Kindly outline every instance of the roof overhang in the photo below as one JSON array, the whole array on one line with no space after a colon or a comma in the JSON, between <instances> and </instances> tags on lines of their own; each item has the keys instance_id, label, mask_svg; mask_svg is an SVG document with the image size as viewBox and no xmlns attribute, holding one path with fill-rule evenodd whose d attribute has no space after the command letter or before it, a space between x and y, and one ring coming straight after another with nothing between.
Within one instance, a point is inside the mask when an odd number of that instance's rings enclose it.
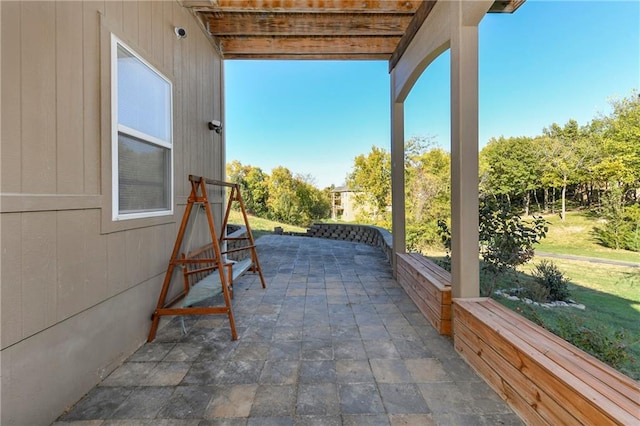
<instances>
[{"instance_id":1,"label":"roof overhang","mask_svg":"<svg viewBox=\"0 0 640 426\"><path fill-rule=\"evenodd\" d=\"M315 59L338 60L387 60L400 56L428 15L436 1L400 0L182 0L181 4L190 10L219 48L225 59ZM490 12L514 12L524 0L495 1Z\"/></svg>"}]
</instances>

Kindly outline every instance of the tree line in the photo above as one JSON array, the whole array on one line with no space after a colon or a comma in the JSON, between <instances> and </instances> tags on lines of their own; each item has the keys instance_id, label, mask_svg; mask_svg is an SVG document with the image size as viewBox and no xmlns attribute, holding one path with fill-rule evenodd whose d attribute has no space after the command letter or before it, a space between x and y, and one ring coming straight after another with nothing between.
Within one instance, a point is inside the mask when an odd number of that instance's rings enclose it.
<instances>
[{"instance_id":1,"label":"tree line","mask_svg":"<svg viewBox=\"0 0 640 426\"><path fill-rule=\"evenodd\" d=\"M583 207L598 206L613 187L620 188L625 201L637 202L640 176L640 99L636 93L629 97L612 102L613 110L612 115L594 118L588 125L580 126L574 119L561 126L555 123L543 130L542 135L536 137L492 138L480 154L481 188L486 194L509 198L521 198L520 204L527 215L532 199L536 202L538 211L553 211L556 199L560 200L560 216L565 217L567 196L576 204Z\"/></svg>"},{"instance_id":2,"label":"tree line","mask_svg":"<svg viewBox=\"0 0 640 426\"><path fill-rule=\"evenodd\" d=\"M248 213L257 216L285 223L302 226L308 226L314 221L329 218L331 209L329 189L319 190L313 184L313 180L310 176L295 175L287 168L280 166L273 169L270 175L257 167L249 165L244 165L235 159L227 165L227 175L229 180L239 184L242 198Z\"/></svg>"},{"instance_id":3,"label":"tree line","mask_svg":"<svg viewBox=\"0 0 640 426\"><path fill-rule=\"evenodd\" d=\"M585 208L600 216L602 224L594 231L605 246L640 251L640 94L634 90L629 97L611 101L612 113L598 116L584 126L571 119L563 125L553 123L535 137L493 137L479 153L479 186L481 197L516 210L525 217L532 213L558 213L563 219L568 208ZM448 221L450 216L450 153L436 146L430 137L413 137L406 142L404 163L405 181L406 237L408 249L422 252L441 243L439 221ZM239 183L246 208L252 215L306 227L314 221L330 218L332 188L316 189L310 176L294 175L285 167L277 167L268 174L257 167L234 161L227 165L227 175L231 181ZM354 193L356 204L362 207L357 216L357 221L391 229L391 157L389 151L372 145L371 152L356 157L346 183Z\"/></svg>"},{"instance_id":4,"label":"tree line","mask_svg":"<svg viewBox=\"0 0 640 426\"><path fill-rule=\"evenodd\" d=\"M628 97L612 101L612 111L609 115L597 117L582 127L573 119L562 125L555 123L543 129L542 134L535 137L493 137L481 151L479 157L480 166L479 187L482 198L489 198L517 209L526 217L532 210L541 213L558 213L564 219L568 206L589 209L602 218L602 224L594 231L605 246L640 251L640 95L635 91ZM450 157L448 152L432 146L428 138L412 138L406 143L405 160L405 177L407 244L411 250L421 251L439 243L437 221L448 219L450 202ZM371 152L357 157L347 183L350 187L358 190L356 197L359 203L365 203L372 208L357 220L390 228L391 176L391 160L389 151L373 146Z\"/></svg>"}]
</instances>

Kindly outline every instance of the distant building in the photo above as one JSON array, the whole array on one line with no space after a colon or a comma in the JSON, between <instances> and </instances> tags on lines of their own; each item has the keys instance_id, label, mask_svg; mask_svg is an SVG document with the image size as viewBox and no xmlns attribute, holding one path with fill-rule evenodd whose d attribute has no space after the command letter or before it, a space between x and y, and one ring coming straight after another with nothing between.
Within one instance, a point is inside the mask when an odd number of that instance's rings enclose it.
<instances>
[{"instance_id":1,"label":"distant building","mask_svg":"<svg viewBox=\"0 0 640 426\"><path fill-rule=\"evenodd\" d=\"M352 190L346 186L340 186L342 187L337 187L332 190L332 219L347 222L354 222L358 213L362 211L362 208L356 204L355 195L358 192Z\"/></svg>"}]
</instances>

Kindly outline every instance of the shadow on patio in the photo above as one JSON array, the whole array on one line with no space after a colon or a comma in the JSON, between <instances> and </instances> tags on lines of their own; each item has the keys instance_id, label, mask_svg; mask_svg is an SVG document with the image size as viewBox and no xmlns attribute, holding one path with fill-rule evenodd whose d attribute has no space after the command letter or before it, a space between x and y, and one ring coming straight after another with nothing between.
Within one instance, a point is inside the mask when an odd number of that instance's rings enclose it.
<instances>
[{"instance_id":1,"label":"shadow on patio","mask_svg":"<svg viewBox=\"0 0 640 426\"><path fill-rule=\"evenodd\" d=\"M144 345L123 364L53 424L59 426L80 422L84 425L345 425L472 425L523 424L494 391L489 388L455 352L450 338L438 335L391 275L391 269L381 250L364 244L315 238L267 235L256 242L268 289L262 289L257 276L249 273L234 283L234 312L240 340L232 342L227 317L220 315L185 319L187 334L183 336L179 317L159 331L155 341Z\"/></svg>"}]
</instances>

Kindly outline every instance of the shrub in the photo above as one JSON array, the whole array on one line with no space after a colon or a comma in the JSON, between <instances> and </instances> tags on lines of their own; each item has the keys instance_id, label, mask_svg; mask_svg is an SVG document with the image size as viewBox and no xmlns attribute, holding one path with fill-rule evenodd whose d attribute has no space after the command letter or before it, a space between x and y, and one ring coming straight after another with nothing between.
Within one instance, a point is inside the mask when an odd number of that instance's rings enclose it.
<instances>
[{"instance_id":1,"label":"shrub","mask_svg":"<svg viewBox=\"0 0 640 426\"><path fill-rule=\"evenodd\" d=\"M587 327L579 317L565 315L558 318L558 329L553 331L558 335L567 341L616 369L620 369L625 363L634 361L624 341L625 335L623 330L619 330L612 333L603 327L593 328Z\"/></svg>"},{"instance_id":2,"label":"shrub","mask_svg":"<svg viewBox=\"0 0 640 426\"><path fill-rule=\"evenodd\" d=\"M594 228L593 233L603 246L615 249L624 249L632 251L640 251L640 204L625 205L624 200L624 194L621 188L615 187L602 198L602 207L598 210L603 221L603 225Z\"/></svg>"},{"instance_id":3,"label":"shrub","mask_svg":"<svg viewBox=\"0 0 640 426\"><path fill-rule=\"evenodd\" d=\"M444 258L432 259L437 265L449 272L451 272L451 257L447 255Z\"/></svg>"},{"instance_id":4,"label":"shrub","mask_svg":"<svg viewBox=\"0 0 640 426\"><path fill-rule=\"evenodd\" d=\"M516 306L514 310L538 325L542 327L621 372L637 380L637 375L632 368L636 361L632 355L631 348L624 342L629 340L624 330L612 331L601 325L594 327L586 326L582 318L575 315L560 314L552 326L553 321L545 320L534 307L521 303Z\"/></svg>"},{"instance_id":5,"label":"shrub","mask_svg":"<svg viewBox=\"0 0 640 426\"><path fill-rule=\"evenodd\" d=\"M525 282L520 289L519 293L519 297L523 297L528 298L536 302L543 303L552 300L550 296L550 290L548 287L541 284L537 282Z\"/></svg>"},{"instance_id":6,"label":"shrub","mask_svg":"<svg viewBox=\"0 0 640 426\"><path fill-rule=\"evenodd\" d=\"M599 227L594 227L593 233L594 233L596 237L603 246L618 250L623 248L626 232L624 221L620 218L609 218L611 219L606 219L603 225Z\"/></svg>"},{"instance_id":7,"label":"shrub","mask_svg":"<svg viewBox=\"0 0 640 426\"><path fill-rule=\"evenodd\" d=\"M624 215L625 220L627 224L627 231L625 235L625 249L633 251L640 252L640 204L636 204L627 208Z\"/></svg>"},{"instance_id":8,"label":"shrub","mask_svg":"<svg viewBox=\"0 0 640 426\"><path fill-rule=\"evenodd\" d=\"M428 221L424 223L409 222L406 226L406 248L408 252L417 252L426 255L428 251L434 248L440 248L441 244L438 226L436 221Z\"/></svg>"},{"instance_id":9,"label":"shrub","mask_svg":"<svg viewBox=\"0 0 640 426\"><path fill-rule=\"evenodd\" d=\"M485 267L495 275L503 273L527 262L534 257L534 245L544 238L548 229L548 224L542 217L534 216L531 222L523 221L519 213L508 203L500 203L490 199L480 201L479 228L479 234L482 258L485 262Z\"/></svg>"},{"instance_id":10,"label":"shrub","mask_svg":"<svg viewBox=\"0 0 640 426\"><path fill-rule=\"evenodd\" d=\"M568 287L568 280L558 268L556 264L551 261L543 260L534 267L533 274L537 282L548 290L549 301L565 301L570 295Z\"/></svg>"}]
</instances>

